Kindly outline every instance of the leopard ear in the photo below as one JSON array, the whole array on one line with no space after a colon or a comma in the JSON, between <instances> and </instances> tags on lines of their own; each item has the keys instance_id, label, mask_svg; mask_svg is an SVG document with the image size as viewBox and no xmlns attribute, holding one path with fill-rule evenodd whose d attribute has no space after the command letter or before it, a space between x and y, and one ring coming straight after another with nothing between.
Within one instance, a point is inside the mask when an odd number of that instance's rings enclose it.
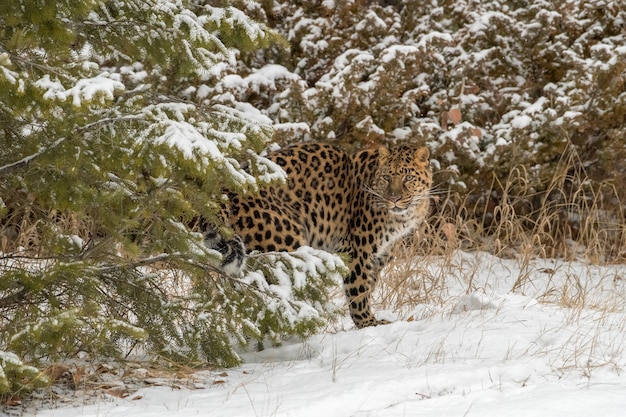
<instances>
[{"instance_id":1,"label":"leopard ear","mask_svg":"<svg viewBox=\"0 0 626 417\"><path fill-rule=\"evenodd\" d=\"M390 152L388 148L382 145L378 147L378 149L379 159L382 161L386 161L390 156Z\"/></svg>"},{"instance_id":2,"label":"leopard ear","mask_svg":"<svg viewBox=\"0 0 626 417\"><path fill-rule=\"evenodd\" d=\"M429 152L428 148L424 147L420 147L415 151L414 156L416 161L423 163L428 163L429 161L430 152Z\"/></svg>"}]
</instances>

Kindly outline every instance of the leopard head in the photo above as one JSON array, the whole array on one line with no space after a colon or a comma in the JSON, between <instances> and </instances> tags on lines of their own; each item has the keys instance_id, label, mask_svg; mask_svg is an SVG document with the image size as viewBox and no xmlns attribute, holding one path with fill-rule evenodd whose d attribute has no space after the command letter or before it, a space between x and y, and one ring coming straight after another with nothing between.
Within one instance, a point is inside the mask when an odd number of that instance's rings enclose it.
<instances>
[{"instance_id":1,"label":"leopard head","mask_svg":"<svg viewBox=\"0 0 626 417\"><path fill-rule=\"evenodd\" d=\"M379 161L372 183L372 190L379 200L377 205L382 205L388 209L391 214L402 215L415 208L421 208L428 207L429 203L430 189L432 185L432 174L429 162L429 150L424 147L414 147L405 145L390 150L382 145L378 150Z\"/></svg>"}]
</instances>

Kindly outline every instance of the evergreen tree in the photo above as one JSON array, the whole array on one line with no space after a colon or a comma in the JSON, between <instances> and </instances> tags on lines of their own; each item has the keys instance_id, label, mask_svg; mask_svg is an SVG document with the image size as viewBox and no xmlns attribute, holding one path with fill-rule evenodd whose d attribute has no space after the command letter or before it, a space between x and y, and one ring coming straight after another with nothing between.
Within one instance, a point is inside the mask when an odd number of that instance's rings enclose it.
<instances>
[{"instance_id":1,"label":"evergreen tree","mask_svg":"<svg viewBox=\"0 0 626 417\"><path fill-rule=\"evenodd\" d=\"M295 280L268 282L258 278L230 278L218 272L219 254L204 247L202 234L187 228L198 215L216 222L224 187L239 193L254 192L262 185L283 179L282 170L258 154L272 137L271 121L249 105L226 102L206 86L227 68L237 68L239 55L273 44L284 44L281 38L237 9L183 0L43 0L19 0L0 3L0 298L0 345L29 362L70 357L78 352L116 356L129 353L123 348L140 343L149 351L190 363L236 364L238 359L231 342L270 337L274 341L289 333L305 334L315 328L328 310L323 289L336 282L336 272L343 267L336 259L305 251L287 258L272 257L273 269L287 271ZM11 392L30 370L10 352L0 352L0 394ZM305 265L316 255L323 256L313 269Z\"/></svg>"}]
</instances>

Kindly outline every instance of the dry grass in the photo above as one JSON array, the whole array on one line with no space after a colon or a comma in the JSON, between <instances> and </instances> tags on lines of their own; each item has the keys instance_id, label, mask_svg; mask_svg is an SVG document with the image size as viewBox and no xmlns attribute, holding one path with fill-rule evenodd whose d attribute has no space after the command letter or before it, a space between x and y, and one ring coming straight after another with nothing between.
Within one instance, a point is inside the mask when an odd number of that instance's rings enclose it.
<instances>
[{"instance_id":1,"label":"dry grass","mask_svg":"<svg viewBox=\"0 0 626 417\"><path fill-rule=\"evenodd\" d=\"M19 252L26 252L33 255L40 255L45 242L61 234L68 236L73 235L83 237L94 236L96 232L95 221L91 219L80 219L74 214L55 211L46 212L39 210L35 206L22 201L8 207L7 214L0 218L0 253L9 254Z\"/></svg>"},{"instance_id":2,"label":"dry grass","mask_svg":"<svg viewBox=\"0 0 626 417\"><path fill-rule=\"evenodd\" d=\"M606 276L593 275L592 265L623 264L626 259L626 223L619 190L609 181L593 186L575 151L567 151L558 163L555 176L549 179L545 189L538 191L532 186L533 174L523 167L514 167L505 179L494 178L489 189L477 195L435 195L432 215L427 224L412 241L395 247L390 267L385 270L377 298L378 307L395 311L421 304L441 305L451 295L447 293L449 279L460 280L466 294L481 289L474 282L481 270L490 266L460 265L456 255L458 250L483 251L504 259L514 259L517 265L515 279L509 291L521 293L533 292L540 301L576 309L587 307L609 311L623 310L626 301L616 290L614 300L606 299L606 291L617 286L622 278L608 272ZM581 262L589 266L583 277L575 271L564 269L558 271L538 265L537 261L546 258ZM534 282L541 275L541 284ZM555 277L546 281L545 276Z\"/></svg>"}]
</instances>

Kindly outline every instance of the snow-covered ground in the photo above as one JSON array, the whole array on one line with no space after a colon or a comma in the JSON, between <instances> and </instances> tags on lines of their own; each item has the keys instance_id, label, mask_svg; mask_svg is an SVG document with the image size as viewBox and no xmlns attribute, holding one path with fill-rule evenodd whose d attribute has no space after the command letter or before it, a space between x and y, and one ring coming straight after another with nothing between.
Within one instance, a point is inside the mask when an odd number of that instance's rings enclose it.
<instances>
[{"instance_id":1,"label":"snow-covered ground","mask_svg":"<svg viewBox=\"0 0 626 417\"><path fill-rule=\"evenodd\" d=\"M144 388L123 399L113 397L101 403L38 411L38 417L107 416L149 417L154 416L292 416L296 417L383 416L525 416L609 417L624 415L626 408L626 314L624 309L626 294L626 266L619 265L598 267L555 260L505 260L482 253L472 254L457 252L451 256L420 259L410 268L423 272L404 280L401 291L418 291L422 282L435 280L444 284L437 287L439 301L413 306L403 303L400 309L381 312L386 316L395 316L401 320L389 325L355 331L348 319L307 341L287 341L282 346L255 353L244 353L245 365L224 371L194 373L195 389L166 386ZM396 300L403 300L405 294L396 294Z\"/></svg>"}]
</instances>

